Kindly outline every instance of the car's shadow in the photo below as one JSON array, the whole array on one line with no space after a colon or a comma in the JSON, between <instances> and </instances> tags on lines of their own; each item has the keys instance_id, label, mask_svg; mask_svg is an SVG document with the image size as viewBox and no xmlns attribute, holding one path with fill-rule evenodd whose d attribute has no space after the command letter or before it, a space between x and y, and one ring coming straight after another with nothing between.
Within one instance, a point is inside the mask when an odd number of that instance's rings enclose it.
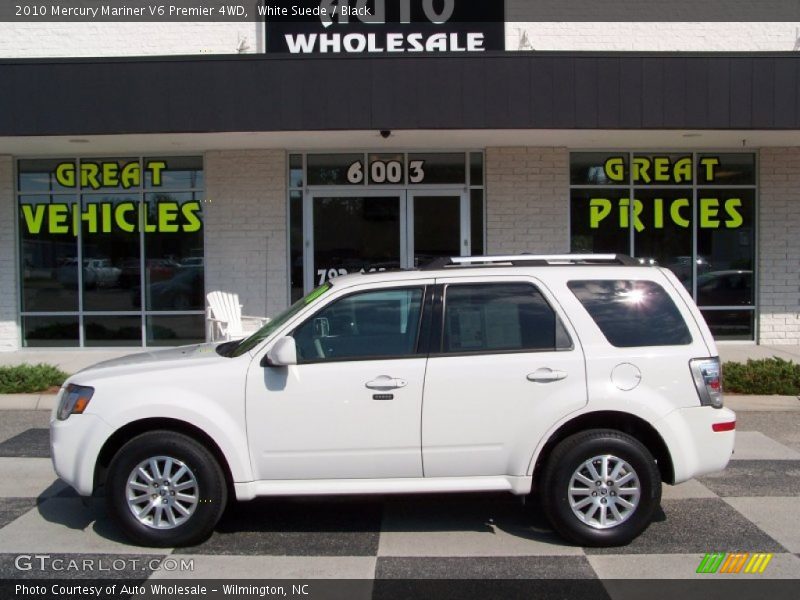
<instances>
[{"instance_id":1,"label":"car's shadow","mask_svg":"<svg viewBox=\"0 0 800 600\"><path fill-rule=\"evenodd\" d=\"M552 545L570 545L554 532L547 521L537 500L529 498L524 505L521 499L507 494L490 493L434 494L416 495L261 498L246 502L230 502L210 539L196 546L194 550L212 552L216 548L228 554L237 542L270 546L278 553L284 544L286 553L293 553L302 547L333 546L353 543L341 541L360 536L366 545L366 537L374 536L374 546L380 533L400 534L405 533L503 533L524 540ZM44 520L77 530L91 529L94 534L111 541L130 544L107 513L103 497L81 499L69 490L51 489L59 484L54 484L39 497L38 510ZM664 511L659 508L653 521L665 521Z\"/></svg>"},{"instance_id":2,"label":"car's shadow","mask_svg":"<svg viewBox=\"0 0 800 600\"><path fill-rule=\"evenodd\" d=\"M447 494L441 495L354 496L260 498L247 502L230 502L215 530L213 537L235 537L239 534L309 534L403 532L494 532L498 530L527 539L557 543L564 543L552 531L537 506L525 505L517 498L503 494ZM100 497L83 499L58 484L54 484L38 498L38 511L44 520L75 530L92 529L98 536L126 544L126 539L107 513L104 500Z\"/></svg>"},{"instance_id":3,"label":"car's shadow","mask_svg":"<svg viewBox=\"0 0 800 600\"><path fill-rule=\"evenodd\" d=\"M80 496L60 480L56 480L36 498L38 513L45 521L78 531L90 530L101 538L126 545L132 545L107 513L104 498L100 497L85 498ZM80 548L74 550L79 553Z\"/></svg>"}]
</instances>

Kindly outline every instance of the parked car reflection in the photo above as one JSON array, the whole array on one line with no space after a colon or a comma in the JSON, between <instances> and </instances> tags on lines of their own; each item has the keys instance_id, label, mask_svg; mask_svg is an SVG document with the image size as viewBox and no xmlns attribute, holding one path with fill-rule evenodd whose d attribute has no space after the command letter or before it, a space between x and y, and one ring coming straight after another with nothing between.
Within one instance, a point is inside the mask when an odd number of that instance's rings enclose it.
<instances>
[{"instance_id":1,"label":"parked car reflection","mask_svg":"<svg viewBox=\"0 0 800 600\"><path fill-rule=\"evenodd\" d=\"M180 267L204 267L204 257L188 257L180 261Z\"/></svg>"},{"instance_id":2,"label":"parked car reflection","mask_svg":"<svg viewBox=\"0 0 800 600\"><path fill-rule=\"evenodd\" d=\"M168 279L150 284L146 289L149 299L147 309L152 310L174 310L178 311L202 309L204 305L203 291L204 287L204 276L203 267L182 267L176 271L174 276ZM132 289L131 297L135 307L139 308L141 303L140 294L140 288L137 286Z\"/></svg>"},{"instance_id":3,"label":"parked car reflection","mask_svg":"<svg viewBox=\"0 0 800 600\"><path fill-rule=\"evenodd\" d=\"M88 258L83 260L83 284L86 289L101 287L116 287L119 283L122 270L114 266L109 259ZM57 269L57 281L65 286L77 287L77 258L67 258L62 260Z\"/></svg>"},{"instance_id":4,"label":"parked car reflection","mask_svg":"<svg viewBox=\"0 0 800 600\"><path fill-rule=\"evenodd\" d=\"M670 261L665 263L665 266L675 273L679 280L689 289L691 289L692 267L692 256L676 256ZM704 256L698 256L695 260L697 272L698 276L709 271L712 267Z\"/></svg>"},{"instance_id":5,"label":"parked car reflection","mask_svg":"<svg viewBox=\"0 0 800 600\"><path fill-rule=\"evenodd\" d=\"M698 304L702 306L748 306L753 304L753 289L752 282L754 273L750 270L719 270L698 275L697 290Z\"/></svg>"},{"instance_id":6,"label":"parked car reflection","mask_svg":"<svg viewBox=\"0 0 800 600\"><path fill-rule=\"evenodd\" d=\"M181 265L170 259L147 259L147 280L151 283L170 279ZM123 261L120 282L123 287L140 286L141 260L137 258Z\"/></svg>"}]
</instances>

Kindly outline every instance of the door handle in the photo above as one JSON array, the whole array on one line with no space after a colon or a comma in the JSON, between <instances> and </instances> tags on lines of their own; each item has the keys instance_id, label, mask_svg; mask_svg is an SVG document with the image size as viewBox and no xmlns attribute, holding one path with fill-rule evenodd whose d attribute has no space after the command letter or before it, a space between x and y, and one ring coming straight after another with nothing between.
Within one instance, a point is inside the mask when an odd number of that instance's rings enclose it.
<instances>
[{"instance_id":1,"label":"door handle","mask_svg":"<svg viewBox=\"0 0 800 600\"><path fill-rule=\"evenodd\" d=\"M568 374L564 371L547 368L541 368L527 375L527 380L534 382L547 383L562 380L566 378Z\"/></svg>"},{"instance_id":2,"label":"door handle","mask_svg":"<svg viewBox=\"0 0 800 600\"><path fill-rule=\"evenodd\" d=\"M367 388L375 390L384 390L397 389L407 386L407 381L395 378L385 375L381 375L374 380L370 381L365 384Z\"/></svg>"}]
</instances>

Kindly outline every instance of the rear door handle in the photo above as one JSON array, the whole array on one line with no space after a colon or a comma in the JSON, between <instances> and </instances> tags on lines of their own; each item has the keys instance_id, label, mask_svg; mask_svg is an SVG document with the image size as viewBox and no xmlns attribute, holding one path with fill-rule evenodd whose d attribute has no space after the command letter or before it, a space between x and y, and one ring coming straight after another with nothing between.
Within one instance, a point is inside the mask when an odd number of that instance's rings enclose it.
<instances>
[{"instance_id":1,"label":"rear door handle","mask_svg":"<svg viewBox=\"0 0 800 600\"><path fill-rule=\"evenodd\" d=\"M384 390L397 389L407 386L407 381L395 378L385 375L381 375L374 380L370 381L365 384L367 388L375 390Z\"/></svg>"},{"instance_id":2,"label":"rear door handle","mask_svg":"<svg viewBox=\"0 0 800 600\"><path fill-rule=\"evenodd\" d=\"M528 381L544 383L557 381L565 379L568 375L567 372L560 370L556 370L548 368L541 368L527 375Z\"/></svg>"}]
</instances>

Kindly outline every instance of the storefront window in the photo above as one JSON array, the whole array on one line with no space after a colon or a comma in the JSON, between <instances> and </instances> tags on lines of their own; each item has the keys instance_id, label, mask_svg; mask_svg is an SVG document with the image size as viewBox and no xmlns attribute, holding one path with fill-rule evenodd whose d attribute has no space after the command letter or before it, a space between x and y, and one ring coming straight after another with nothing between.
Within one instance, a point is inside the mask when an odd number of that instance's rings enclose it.
<instances>
[{"instance_id":1,"label":"storefront window","mask_svg":"<svg viewBox=\"0 0 800 600\"><path fill-rule=\"evenodd\" d=\"M26 347L78 347L80 338L78 316L63 315L65 316L22 316L22 334Z\"/></svg>"},{"instance_id":2,"label":"storefront window","mask_svg":"<svg viewBox=\"0 0 800 600\"><path fill-rule=\"evenodd\" d=\"M303 206L304 156L300 154L290 154L289 159L289 204L288 208L289 222L289 269L290 291L290 303L293 303L304 295L304 262L303 241L304 237L303 226Z\"/></svg>"},{"instance_id":3,"label":"storefront window","mask_svg":"<svg viewBox=\"0 0 800 600\"><path fill-rule=\"evenodd\" d=\"M630 233L628 221L629 213L629 192L625 189L609 189L605 188L589 189L574 188L571 193L571 243L572 251L578 253L628 253L630 249ZM605 220L611 220L604 227L600 226Z\"/></svg>"},{"instance_id":4,"label":"storefront window","mask_svg":"<svg viewBox=\"0 0 800 600\"><path fill-rule=\"evenodd\" d=\"M205 306L204 285L203 239L200 210L202 194L196 192L145 194L147 222L152 224L159 223L158 229L145 237L145 275L144 280L146 310L177 311L202 310Z\"/></svg>"},{"instance_id":5,"label":"storefront window","mask_svg":"<svg viewBox=\"0 0 800 600\"><path fill-rule=\"evenodd\" d=\"M324 186L329 185L347 185L363 183L365 174L364 160L363 154L309 154L307 158L307 177L308 185Z\"/></svg>"},{"instance_id":6,"label":"storefront window","mask_svg":"<svg viewBox=\"0 0 800 600\"><path fill-rule=\"evenodd\" d=\"M19 160L17 182L19 214L23 346L111 346L174 345L204 340L204 281L202 215L203 183L202 159L197 157L112 158Z\"/></svg>"},{"instance_id":7,"label":"storefront window","mask_svg":"<svg viewBox=\"0 0 800 600\"><path fill-rule=\"evenodd\" d=\"M573 252L624 253L669 268L692 294L717 339L753 339L755 330L755 214L756 180L755 155L751 153L665 153L583 152L572 154L570 168L571 192L571 248Z\"/></svg>"},{"instance_id":8,"label":"storefront window","mask_svg":"<svg viewBox=\"0 0 800 600\"><path fill-rule=\"evenodd\" d=\"M77 311L79 307L77 265L77 239L63 223L64 216L69 215L78 198L73 194L19 195L19 212L21 249L20 256L21 263L20 268L22 282L21 303L23 312L51 312Z\"/></svg>"},{"instance_id":9,"label":"storefront window","mask_svg":"<svg viewBox=\"0 0 800 600\"><path fill-rule=\"evenodd\" d=\"M466 180L466 167L463 153L425 153L423 154L408 154L408 161L410 170L409 177L409 184L463 184Z\"/></svg>"},{"instance_id":10,"label":"storefront window","mask_svg":"<svg viewBox=\"0 0 800 600\"><path fill-rule=\"evenodd\" d=\"M140 236L136 229L128 226L121 228L111 223L110 215L126 207L137 207L139 203L139 194L91 194L82 196L81 214L82 262L83 269L82 276L83 307L84 311L135 311L138 307L131 295L139 285L138 277L132 277L132 271L137 271L141 259Z\"/></svg>"},{"instance_id":11,"label":"storefront window","mask_svg":"<svg viewBox=\"0 0 800 600\"><path fill-rule=\"evenodd\" d=\"M673 271L684 286L691 292L693 279L692 258L693 202L691 189L642 189L636 191L633 207L632 225L634 232L633 255L666 267Z\"/></svg>"}]
</instances>

